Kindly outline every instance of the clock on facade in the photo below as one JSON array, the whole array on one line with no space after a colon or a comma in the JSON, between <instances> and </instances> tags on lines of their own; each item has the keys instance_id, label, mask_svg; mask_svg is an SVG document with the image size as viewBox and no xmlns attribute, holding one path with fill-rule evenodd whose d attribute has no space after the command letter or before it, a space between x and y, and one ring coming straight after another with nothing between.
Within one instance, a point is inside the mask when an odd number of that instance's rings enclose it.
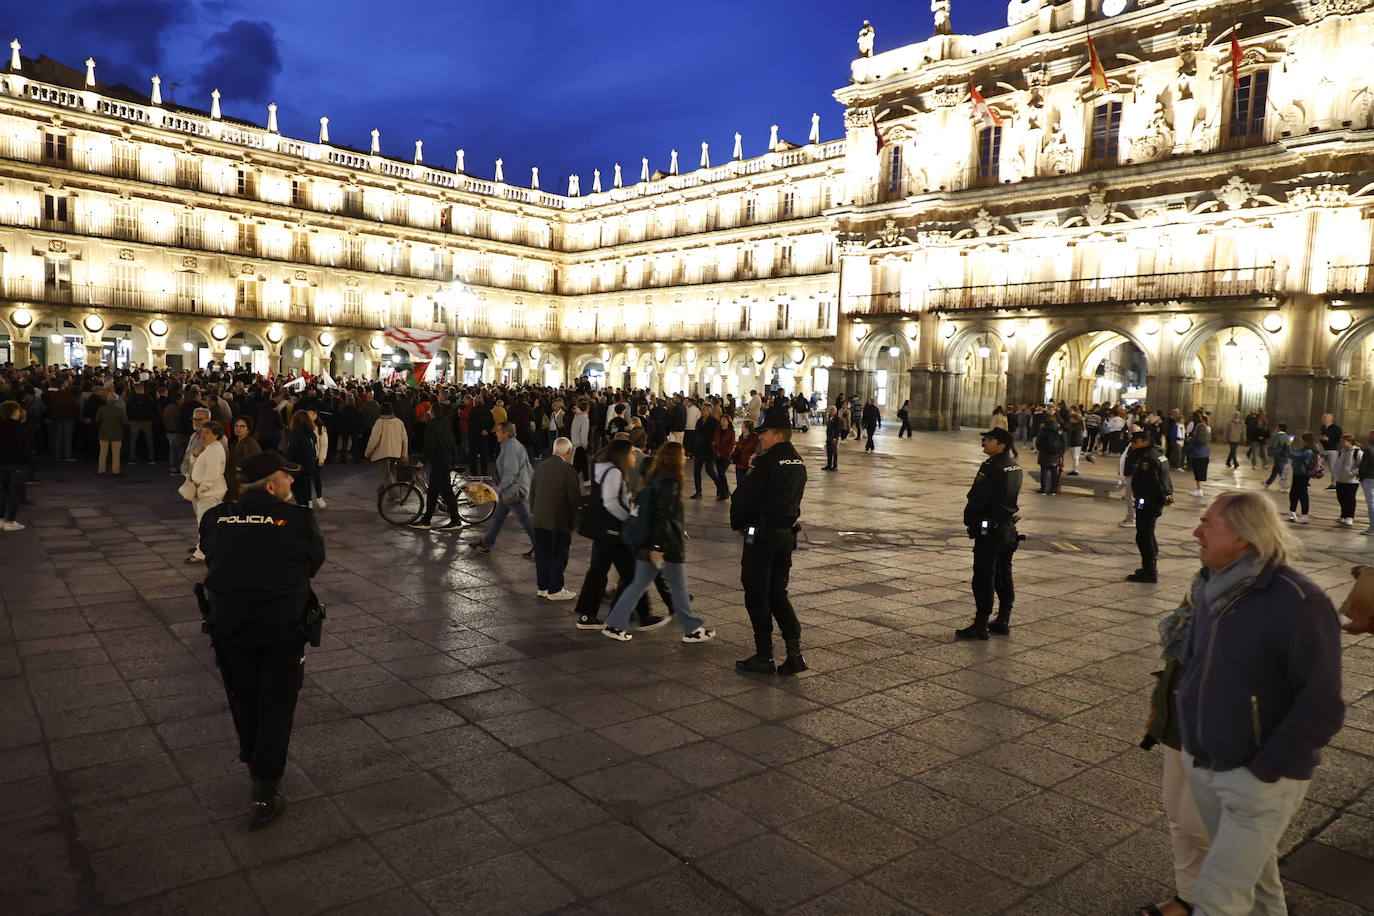
<instances>
[{"instance_id":1,"label":"clock on facade","mask_svg":"<svg viewBox=\"0 0 1374 916\"><path fill-rule=\"evenodd\" d=\"M1118 15L1124 11L1128 5L1129 0L1102 0L1101 11L1106 17L1113 17Z\"/></svg>"}]
</instances>

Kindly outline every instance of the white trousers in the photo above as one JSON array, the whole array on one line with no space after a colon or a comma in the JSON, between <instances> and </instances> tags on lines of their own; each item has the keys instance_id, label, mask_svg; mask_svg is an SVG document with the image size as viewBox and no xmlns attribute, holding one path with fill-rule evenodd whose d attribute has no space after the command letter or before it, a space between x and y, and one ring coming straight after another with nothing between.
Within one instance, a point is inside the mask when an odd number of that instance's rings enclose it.
<instances>
[{"instance_id":1,"label":"white trousers","mask_svg":"<svg viewBox=\"0 0 1374 916\"><path fill-rule=\"evenodd\" d=\"M1162 783L1164 812L1169 825L1172 846L1176 894L1184 901L1193 902L1197 878L1211 843L1189 784L1182 752L1162 745L1163 752Z\"/></svg>"},{"instance_id":2,"label":"white trousers","mask_svg":"<svg viewBox=\"0 0 1374 916\"><path fill-rule=\"evenodd\" d=\"M1283 778L1275 783L1263 783L1243 767L1221 772L1197 768L1188 754L1184 754L1187 777L1211 843L1194 886L1195 916L1285 916L1288 912L1280 877L1277 848L1281 836L1302 803L1310 782Z\"/></svg>"}]
</instances>

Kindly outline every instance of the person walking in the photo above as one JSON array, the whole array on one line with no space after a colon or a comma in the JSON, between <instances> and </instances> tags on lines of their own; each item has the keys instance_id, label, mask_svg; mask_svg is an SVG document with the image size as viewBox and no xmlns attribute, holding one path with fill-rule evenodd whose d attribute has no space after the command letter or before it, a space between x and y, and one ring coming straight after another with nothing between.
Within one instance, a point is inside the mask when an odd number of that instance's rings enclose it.
<instances>
[{"instance_id":1,"label":"person walking","mask_svg":"<svg viewBox=\"0 0 1374 916\"><path fill-rule=\"evenodd\" d=\"M200 531L206 559L204 619L224 685L239 746L239 760L247 766L251 784L250 826L261 828L279 816L286 806L281 790L298 692L303 682L304 649L311 624L309 616L313 607L316 627L322 614L309 585L325 559L325 543L310 509L291 504L293 465L283 462L276 452L251 455L240 469L242 493L237 500L210 508L201 518ZM318 646L317 633L309 641Z\"/></svg>"},{"instance_id":2,"label":"person walking","mask_svg":"<svg viewBox=\"0 0 1374 916\"><path fill-rule=\"evenodd\" d=\"M1288 912L1278 866L1278 842L1302 803L1326 745L1343 725L1340 628L1336 609L1321 587L1288 564L1295 545L1281 525L1271 501L1256 492L1225 494L1208 507L1194 533L1203 567L1193 593L1199 623L1190 630L1188 659L1176 698L1185 768L1210 844L1194 886L1194 905L1208 916L1277 916Z\"/></svg>"},{"instance_id":3,"label":"person walking","mask_svg":"<svg viewBox=\"0 0 1374 916\"><path fill-rule=\"evenodd\" d=\"M196 434L200 441L201 450L193 460L187 480L180 491L192 504L198 527L206 511L222 502L227 492L225 473L227 456L222 439L222 428L216 421L204 420L199 426ZM186 561L193 563L203 562L206 557L199 540Z\"/></svg>"},{"instance_id":4,"label":"person walking","mask_svg":"<svg viewBox=\"0 0 1374 916\"><path fill-rule=\"evenodd\" d=\"M1359 484L1365 499L1368 521L1367 528L1359 533L1363 535L1374 535L1374 430L1367 435L1366 447L1362 449L1362 456L1358 471Z\"/></svg>"},{"instance_id":5,"label":"person walking","mask_svg":"<svg viewBox=\"0 0 1374 916\"><path fill-rule=\"evenodd\" d=\"M1277 477L1280 481L1280 492L1288 492L1291 484L1291 458L1293 437L1288 433L1287 424L1280 423L1276 432L1270 435L1267 450L1272 462L1271 472L1262 485L1267 490Z\"/></svg>"},{"instance_id":6,"label":"person walking","mask_svg":"<svg viewBox=\"0 0 1374 916\"><path fill-rule=\"evenodd\" d=\"M713 444L713 452L716 470L717 494L717 501L727 500L730 495L726 472L730 464L737 440L732 416L722 412Z\"/></svg>"},{"instance_id":7,"label":"person walking","mask_svg":"<svg viewBox=\"0 0 1374 916\"><path fill-rule=\"evenodd\" d=\"M570 439L559 437L553 440L551 457L540 462L532 474L530 501L534 538L537 596L553 601L567 601L577 597L577 593L564 588L564 573L568 560L574 520L582 502L580 478L571 464L573 449Z\"/></svg>"},{"instance_id":8,"label":"person walking","mask_svg":"<svg viewBox=\"0 0 1374 916\"><path fill-rule=\"evenodd\" d=\"M1158 544L1155 535L1156 524L1165 507L1173 504L1173 488L1168 460L1157 447L1152 445L1148 431L1138 430L1131 434L1129 447L1131 454L1126 464L1135 506L1136 543L1141 559L1141 567L1126 577L1127 581L1143 583L1157 583Z\"/></svg>"},{"instance_id":9,"label":"person walking","mask_svg":"<svg viewBox=\"0 0 1374 916\"><path fill-rule=\"evenodd\" d=\"M963 520L967 533L973 540L973 565L971 585L975 602L975 616L972 625L955 631L956 640L987 640L990 634L1009 636L1009 625L1014 599L1012 560L1020 540L1016 527L1018 519L1018 502L1023 474L1015 459L1014 436L1006 429L996 427L980 435L982 451L987 457L980 466L966 498ZM994 596L998 605L996 618L992 619Z\"/></svg>"},{"instance_id":10,"label":"person walking","mask_svg":"<svg viewBox=\"0 0 1374 916\"><path fill-rule=\"evenodd\" d=\"M128 422L125 409L117 403L112 393L97 412L95 420L97 428L99 447L97 462L97 475L105 475L108 455L108 472L114 476L121 476L121 452Z\"/></svg>"},{"instance_id":11,"label":"person walking","mask_svg":"<svg viewBox=\"0 0 1374 916\"><path fill-rule=\"evenodd\" d=\"M1322 425L1319 432L1320 440L1319 439L1320 450L1323 454L1324 462L1327 467L1333 465L1343 432L1331 413L1324 413L1321 419ZM1330 490L1336 489L1336 485L1334 481L1326 488Z\"/></svg>"},{"instance_id":12,"label":"person walking","mask_svg":"<svg viewBox=\"0 0 1374 916\"><path fill-rule=\"evenodd\" d=\"M758 429L759 445L753 468L734 493L730 513L730 527L742 536L741 574L745 603L755 642L755 655L736 662L736 669L744 673L793 675L808 669L801 651L801 627L788 595L793 553L797 547L798 521L807 480L805 465L792 444L792 431L783 420L770 413ZM787 656L782 665L775 666L772 635L775 620L783 639Z\"/></svg>"},{"instance_id":13,"label":"person walking","mask_svg":"<svg viewBox=\"0 0 1374 916\"><path fill-rule=\"evenodd\" d=\"M238 417L232 424L233 435L229 447L225 466L226 497L230 500L236 499L241 491L241 485L237 469L243 465L248 458L262 451L260 444L254 436L254 420L245 414Z\"/></svg>"},{"instance_id":14,"label":"person walking","mask_svg":"<svg viewBox=\"0 0 1374 916\"><path fill-rule=\"evenodd\" d=\"M863 429L867 435L865 451L875 451L874 437L876 430L881 427L881 413L875 402L871 396L863 407L862 416Z\"/></svg>"},{"instance_id":15,"label":"person walking","mask_svg":"<svg viewBox=\"0 0 1374 916\"><path fill-rule=\"evenodd\" d=\"M1238 454L1239 447L1247 438L1247 430L1246 423L1239 410L1235 410L1227 425L1225 433L1228 446L1228 454L1226 462L1226 467L1236 470L1240 469Z\"/></svg>"},{"instance_id":16,"label":"person walking","mask_svg":"<svg viewBox=\"0 0 1374 916\"><path fill-rule=\"evenodd\" d=\"M901 422L898 435L899 439L904 437L914 437L913 431L910 425L909 408L910 400L904 400L897 413L897 415Z\"/></svg>"},{"instance_id":17,"label":"person walking","mask_svg":"<svg viewBox=\"0 0 1374 916\"><path fill-rule=\"evenodd\" d=\"M631 545L636 553L633 580L621 589L601 630L602 635L618 641L629 641L634 636L626 630L630 615L660 574L667 582L671 593L672 609L683 630L682 642L692 644L705 642L714 638L716 631L706 628L704 620L693 612L685 571L685 548L686 540L681 493L685 485L685 456L682 444L669 442L661 446L646 469L644 486L636 500L636 512L649 515L641 521L645 534L642 544ZM708 443L698 442L702 450L709 450Z\"/></svg>"},{"instance_id":18,"label":"person walking","mask_svg":"<svg viewBox=\"0 0 1374 916\"><path fill-rule=\"evenodd\" d=\"M859 441L862 437L862 427L863 403L857 394L851 397L849 404L849 426L853 431L855 435L855 441Z\"/></svg>"},{"instance_id":19,"label":"person walking","mask_svg":"<svg viewBox=\"0 0 1374 916\"><path fill-rule=\"evenodd\" d=\"M838 467L838 455L839 443L846 438L846 430L844 424L844 416L834 406L827 409L827 420L825 430L825 442L826 464L822 469L826 471L836 471Z\"/></svg>"},{"instance_id":20,"label":"person walking","mask_svg":"<svg viewBox=\"0 0 1374 916\"><path fill-rule=\"evenodd\" d=\"M1069 413L1067 422L1064 431L1069 459L1068 476L1079 476L1080 459L1086 439L1086 428L1082 415L1075 409L1071 409Z\"/></svg>"},{"instance_id":21,"label":"person walking","mask_svg":"<svg viewBox=\"0 0 1374 916\"><path fill-rule=\"evenodd\" d=\"M1039 493L1047 495L1057 495L1066 447L1065 437L1054 417L1046 417L1034 438L1034 447L1040 472L1040 484Z\"/></svg>"},{"instance_id":22,"label":"person walking","mask_svg":"<svg viewBox=\"0 0 1374 916\"><path fill-rule=\"evenodd\" d=\"M716 484L718 495L725 484L723 479L716 472L715 454L713 448L720 424L712 405L706 404L700 408L699 417L692 440L693 476L695 488L690 499L702 499L702 471L705 467L707 477Z\"/></svg>"},{"instance_id":23,"label":"person walking","mask_svg":"<svg viewBox=\"0 0 1374 916\"><path fill-rule=\"evenodd\" d=\"M735 471L735 480L737 488L749 471L759 442L759 437L755 430L754 420L746 419L742 421L742 431L736 441L731 457Z\"/></svg>"},{"instance_id":24,"label":"person walking","mask_svg":"<svg viewBox=\"0 0 1374 916\"><path fill-rule=\"evenodd\" d=\"M1343 435L1334 461L1331 465L1332 478L1336 486L1336 494L1340 511L1339 524L1346 527L1353 527L1357 498L1360 488L1360 470L1363 463L1364 451L1357 444L1353 435Z\"/></svg>"},{"instance_id":25,"label":"person walking","mask_svg":"<svg viewBox=\"0 0 1374 916\"><path fill-rule=\"evenodd\" d=\"M403 421L396 416L393 404L389 401L380 405L378 420L373 425L363 456L379 469L380 482L378 486L378 492L395 482L395 469L397 462L406 462L409 458L409 437Z\"/></svg>"},{"instance_id":26,"label":"person walking","mask_svg":"<svg viewBox=\"0 0 1374 916\"><path fill-rule=\"evenodd\" d=\"M504 422L494 428L495 437L499 450L496 462L499 498L487 535L471 545L480 553L489 554L497 539L508 516L513 514L529 538L530 550L525 553L526 557L533 558L535 537L527 504L532 476L532 471L527 450L516 440L514 423Z\"/></svg>"},{"instance_id":27,"label":"person walking","mask_svg":"<svg viewBox=\"0 0 1374 916\"><path fill-rule=\"evenodd\" d=\"M426 503L423 515L409 526L418 530L432 530L434 515L441 502L449 521L438 527L439 531L452 531L464 527L458 513L456 496L453 489L452 470L457 460L457 446L451 421L444 407L437 416L432 405L425 405L423 409L426 419L424 436L419 467L427 467L429 472Z\"/></svg>"},{"instance_id":28,"label":"person walking","mask_svg":"<svg viewBox=\"0 0 1374 916\"><path fill-rule=\"evenodd\" d=\"M1296 523L1307 524L1310 512L1310 502L1309 487L1312 471L1319 470L1316 466L1318 453L1313 433L1304 433L1299 448L1295 450L1290 448L1288 457L1292 475L1289 493L1289 509L1288 520Z\"/></svg>"},{"instance_id":29,"label":"person walking","mask_svg":"<svg viewBox=\"0 0 1374 916\"><path fill-rule=\"evenodd\" d=\"M1210 457L1210 446L1211 430L1208 416L1199 410L1194 416L1193 422L1185 441L1185 447L1195 482L1195 487L1190 494L1195 497L1203 497L1203 485L1206 481Z\"/></svg>"},{"instance_id":30,"label":"person walking","mask_svg":"<svg viewBox=\"0 0 1374 916\"><path fill-rule=\"evenodd\" d=\"M298 505L305 506L311 505L311 488L313 475L318 463L318 450L315 429L309 410L299 408L293 412L290 422L290 434L283 457L287 462L300 466L303 470L293 478L294 496Z\"/></svg>"},{"instance_id":31,"label":"person walking","mask_svg":"<svg viewBox=\"0 0 1374 916\"><path fill-rule=\"evenodd\" d=\"M25 500L26 484L32 459L31 432L23 409L17 401L10 400L0 403L0 531L14 533L27 527L17 521L17 515Z\"/></svg>"}]
</instances>

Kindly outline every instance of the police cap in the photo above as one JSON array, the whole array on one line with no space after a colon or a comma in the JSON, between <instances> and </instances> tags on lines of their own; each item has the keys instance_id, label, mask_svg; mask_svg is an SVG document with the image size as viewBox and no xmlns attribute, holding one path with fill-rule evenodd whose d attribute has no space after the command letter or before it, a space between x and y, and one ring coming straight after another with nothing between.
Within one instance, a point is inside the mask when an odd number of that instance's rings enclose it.
<instances>
[{"instance_id":1,"label":"police cap","mask_svg":"<svg viewBox=\"0 0 1374 916\"><path fill-rule=\"evenodd\" d=\"M989 439L993 439L1007 447L1013 447L1015 439L1008 430L1001 428L995 428L980 434L980 439L984 440Z\"/></svg>"},{"instance_id":2,"label":"police cap","mask_svg":"<svg viewBox=\"0 0 1374 916\"><path fill-rule=\"evenodd\" d=\"M250 483L265 479L278 471L297 472L301 470L301 466L285 461L277 451L266 451L250 456L238 468L239 478L242 483Z\"/></svg>"},{"instance_id":3,"label":"police cap","mask_svg":"<svg viewBox=\"0 0 1374 916\"><path fill-rule=\"evenodd\" d=\"M1140 440L1150 441L1151 437L1149 431L1142 429L1136 429L1131 432L1131 441Z\"/></svg>"}]
</instances>

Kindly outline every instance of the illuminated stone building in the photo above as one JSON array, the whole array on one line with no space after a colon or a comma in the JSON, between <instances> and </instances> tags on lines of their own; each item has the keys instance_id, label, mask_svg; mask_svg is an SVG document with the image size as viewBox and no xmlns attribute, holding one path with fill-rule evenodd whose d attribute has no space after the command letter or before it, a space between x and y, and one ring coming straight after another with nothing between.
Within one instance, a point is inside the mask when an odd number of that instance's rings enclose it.
<instances>
[{"instance_id":1,"label":"illuminated stone building","mask_svg":"<svg viewBox=\"0 0 1374 916\"><path fill-rule=\"evenodd\" d=\"M918 426L982 425L995 403L1055 398L1077 403L1138 396L1162 407L1261 407L1300 426L1330 406L1352 430L1374 426L1374 278L1373 88L1364 63L1374 38L1371 0L1259 3L1012 0L1006 28L979 35L954 35L943 21L928 41L875 53L869 31L843 89L845 138L823 143L814 120L806 143L787 143L774 127L766 155L711 158L704 145L693 169L640 167L637 183L614 173L570 180L565 194L507 184L499 161L494 182L430 164L419 142L405 159L382 155L377 134L366 151L330 142L326 120L315 143L280 136L270 109L264 126L162 102L155 78L149 95L97 82L92 60L83 72L14 52L0 83L0 358L189 365L220 358L265 368L374 375L390 357L377 330L390 324L449 331L442 359L468 379L562 382L584 374L600 383L719 393L777 384L788 390L873 394L890 409L909 397ZM1091 33L1106 86L1095 88L1086 45ZM971 86L987 99L989 114L974 107Z\"/></svg>"}]
</instances>

